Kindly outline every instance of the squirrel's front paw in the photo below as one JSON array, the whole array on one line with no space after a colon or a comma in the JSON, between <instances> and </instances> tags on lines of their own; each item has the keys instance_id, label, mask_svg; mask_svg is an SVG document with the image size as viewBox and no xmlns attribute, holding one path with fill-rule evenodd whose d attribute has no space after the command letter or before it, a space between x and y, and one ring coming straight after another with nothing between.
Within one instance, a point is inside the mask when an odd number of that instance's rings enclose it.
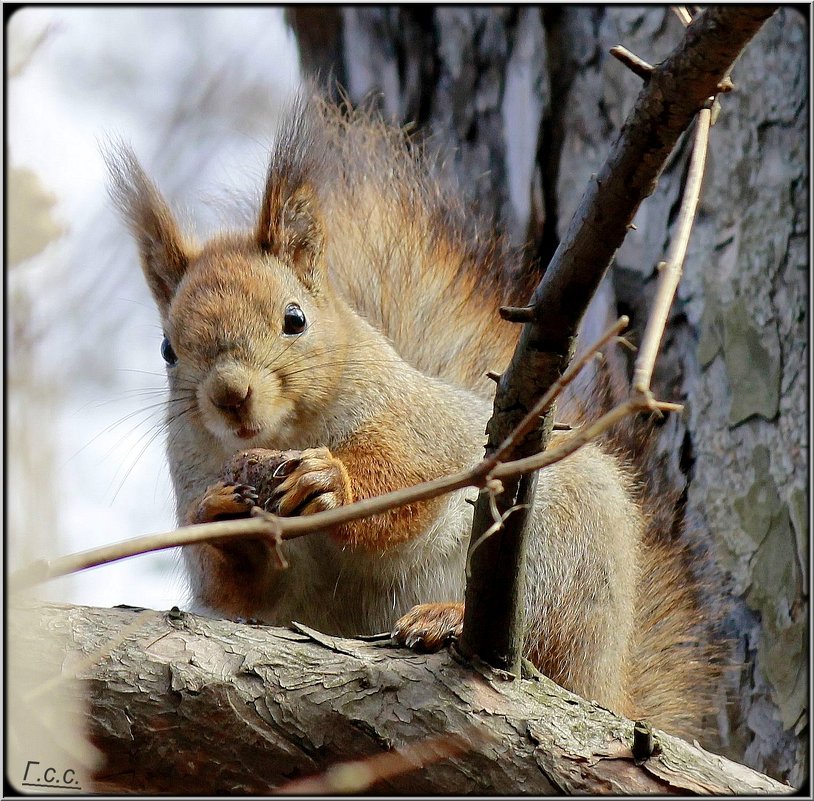
<instances>
[{"instance_id":1,"label":"squirrel's front paw","mask_svg":"<svg viewBox=\"0 0 814 801\"><path fill-rule=\"evenodd\" d=\"M437 651L459 637L462 631L464 607L464 603L432 603L415 606L397 621L391 635L399 643L413 650L424 653Z\"/></svg>"},{"instance_id":2,"label":"squirrel's front paw","mask_svg":"<svg viewBox=\"0 0 814 801\"><path fill-rule=\"evenodd\" d=\"M257 503L258 497L254 487L244 484L234 484L219 482L208 488L198 501L193 503L187 515L186 524L206 523L224 519L248 516L252 507Z\"/></svg>"},{"instance_id":3,"label":"squirrel's front paw","mask_svg":"<svg viewBox=\"0 0 814 801\"><path fill-rule=\"evenodd\" d=\"M273 492L266 509L284 516L307 515L334 508L352 502L352 493L347 471L342 461L332 455L327 447L303 450L298 457L287 460L285 471L287 477Z\"/></svg>"}]
</instances>

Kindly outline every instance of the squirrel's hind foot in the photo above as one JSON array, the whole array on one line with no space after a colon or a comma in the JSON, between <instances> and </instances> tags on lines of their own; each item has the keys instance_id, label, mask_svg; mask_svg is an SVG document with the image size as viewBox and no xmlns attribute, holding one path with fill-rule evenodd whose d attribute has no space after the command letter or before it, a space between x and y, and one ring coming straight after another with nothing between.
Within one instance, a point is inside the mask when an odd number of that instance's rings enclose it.
<instances>
[{"instance_id":1,"label":"squirrel's hind foot","mask_svg":"<svg viewBox=\"0 0 814 801\"><path fill-rule=\"evenodd\" d=\"M464 604L460 602L454 603L436 603L417 605L396 622L391 635L396 642L420 653L430 653L438 651L460 637L462 631Z\"/></svg>"}]
</instances>

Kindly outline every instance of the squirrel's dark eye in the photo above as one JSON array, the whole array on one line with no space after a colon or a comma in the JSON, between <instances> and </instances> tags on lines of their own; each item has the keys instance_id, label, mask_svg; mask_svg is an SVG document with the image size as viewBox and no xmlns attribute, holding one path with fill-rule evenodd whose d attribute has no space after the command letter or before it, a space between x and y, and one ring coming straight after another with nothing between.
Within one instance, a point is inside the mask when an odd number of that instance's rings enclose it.
<instances>
[{"instance_id":1,"label":"squirrel's dark eye","mask_svg":"<svg viewBox=\"0 0 814 801\"><path fill-rule=\"evenodd\" d=\"M165 336L162 341L160 349L161 354L168 366L173 366L177 363L178 359L167 337Z\"/></svg>"},{"instance_id":2,"label":"squirrel's dark eye","mask_svg":"<svg viewBox=\"0 0 814 801\"><path fill-rule=\"evenodd\" d=\"M296 304L290 304L285 308L283 326L283 332L287 335L294 335L302 333L306 329L307 321L305 315L301 308Z\"/></svg>"}]
</instances>

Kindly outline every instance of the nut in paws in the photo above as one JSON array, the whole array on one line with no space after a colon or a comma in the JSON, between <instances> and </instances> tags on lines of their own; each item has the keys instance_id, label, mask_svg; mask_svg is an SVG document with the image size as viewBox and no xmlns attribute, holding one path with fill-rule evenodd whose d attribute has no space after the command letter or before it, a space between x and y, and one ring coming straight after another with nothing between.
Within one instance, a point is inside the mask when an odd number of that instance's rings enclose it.
<instances>
[{"instance_id":1,"label":"nut in paws","mask_svg":"<svg viewBox=\"0 0 814 801\"><path fill-rule=\"evenodd\" d=\"M284 451L270 449L257 448L241 451L232 456L222 469L220 479L224 484L249 485L255 489L257 496L255 500L257 505L271 511L270 501L273 493L299 462L301 451L290 450Z\"/></svg>"}]
</instances>

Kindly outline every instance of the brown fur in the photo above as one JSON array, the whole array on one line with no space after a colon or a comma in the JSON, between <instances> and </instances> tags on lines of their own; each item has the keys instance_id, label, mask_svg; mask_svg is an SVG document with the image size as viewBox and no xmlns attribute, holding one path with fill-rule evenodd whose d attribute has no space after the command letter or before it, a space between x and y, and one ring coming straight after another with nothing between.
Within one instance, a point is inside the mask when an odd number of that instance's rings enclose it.
<instances>
[{"instance_id":1,"label":"brown fur","mask_svg":"<svg viewBox=\"0 0 814 801\"><path fill-rule=\"evenodd\" d=\"M703 728L706 717L714 717L718 702L716 697L718 681L727 660L728 646L721 627L727 612L713 560L706 556L707 547L685 520L682 494L668 479L662 457L657 452L657 418L628 418L603 435L604 448L622 460L631 478L631 493L642 510L644 523L641 550L641 573L637 588L636 624L629 667L630 703L629 717L653 719L663 729L716 738L715 729ZM578 415L582 420L594 419L622 400L626 389L610 371L599 372L589 397L582 400Z\"/></svg>"},{"instance_id":2,"label":"brown fur","mask_svg":"<svg viewBox=\"0 0 814 801\"><path fill-rule=\"evenodd\" d=\"M510 287L507 275L528 275L520 253L464 210L464 203L430 178L433 159L401 132L365 113L316 101L295 110L274 151L256 225L248 233L220 236L200 248L183 238L166 204L130 153L122 150L112 166L115 199L124 210L140 248L143 268L179 362L170 368L169 455L180 519L209 520L245 502L223 487L211 489L231 455L246 448L301 451L301 462L279 487L273 501L281 512L306 514L409 485L472 465L481 455L493 388L483 371L505 369L514 348L518 327L498 320L496 306L526 300L525 279ZM533 519L527 592L528 656L552 678L627 715L643 716L676 734L698 735L712 685L695 559L676 523L674 500L651 482L646 437L621 429L600 446L590 445L540 473ZM461 491L284 544L290 569L275 572L270 554L252 541L244 546L200 546L185 552L194 599L208 610L283 623L295 619L337 634L373 633L396 625L400 640L428 648L441 645L459 630L470 510ZM300 336L284 333L285 308L298 303L310 324ZM598 414L602 400L591 401L585 416Z\"/></svg>"},{"instance_id":3,"label":"brown fur","mask_svg":"<svg viewBox=\"0 0 814 801\"><path fill-rule=\"evenodd\" d=\"M445 472L443 466L430 453L423 457L414 452L409 460L400 458L403 444L396 441L390 431L379 426L372 430L361 432L354 437L351 447L340 448L335 452L347 468L353 493L356 499L370 498L420 483L440 476ZM425 530L430 521L437 516L442 500L434 499L425 502L408 504L368 518L362 526L356 522L337 528L332 535L352 546L360 546L370 550L379 550L410 540L419 531ZM383 452L390 458L386 471L380 470L380 459Z\"/></svg>"},{"instance_id":4,"label":"brown fur","mask_svg":"<svg viewBox=\"0 0 814 801\"><path fill-rule=\"evenodd\" d=\"M435 652L461 636L463 628L464 604L459 602L424 604L417 605L398 621L394 634L408 647L421 651Z\"/></svg>"},{"instance_id":5,"label":"brown fur","mask_svg":"<svg viewBox=\"0 0 814 801\"><path fill-rule=\"evenodd\" d=\"M212 608L221 610L222 614L231 618L249 619L254 617L257 607L256 599L263 595L269 572L275 570L273 557L266 542L261 539L247 539L238 544L222 546L205 543L189 547L204 572L209 576L210 580L201 585L201 601Z\"/></svg>"}]
</instances>

